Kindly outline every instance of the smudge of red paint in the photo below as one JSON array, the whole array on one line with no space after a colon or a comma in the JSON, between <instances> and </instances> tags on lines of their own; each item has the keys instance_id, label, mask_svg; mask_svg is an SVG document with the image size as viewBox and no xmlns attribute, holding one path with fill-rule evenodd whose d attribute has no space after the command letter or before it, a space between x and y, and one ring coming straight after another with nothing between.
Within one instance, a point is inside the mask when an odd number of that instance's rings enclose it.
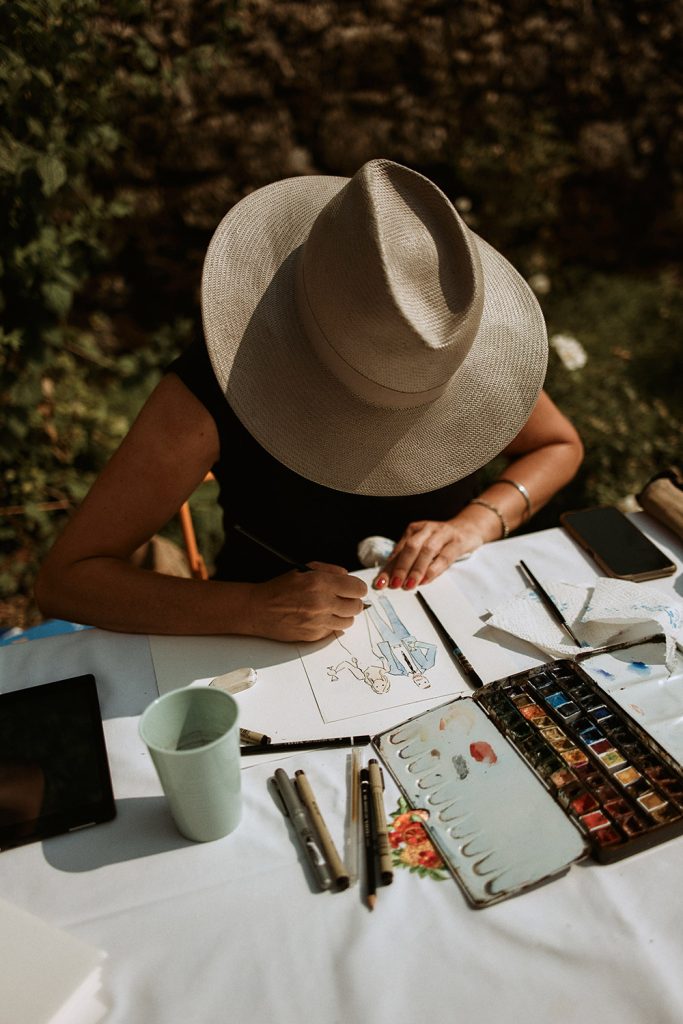
<instances>
[{"instance_id":1,"label":"smudge of red paint","mask_svg":"<svg viewBox=\"0 0 683 1024\"><path fill-rule=\"evenodd\" d=\"M470 744L469 748L470 754L475 760L480 762L485 761L491 764L497 763L497 755L489 743L485 741L478 741Z\"/></svg>"}]
</instances>

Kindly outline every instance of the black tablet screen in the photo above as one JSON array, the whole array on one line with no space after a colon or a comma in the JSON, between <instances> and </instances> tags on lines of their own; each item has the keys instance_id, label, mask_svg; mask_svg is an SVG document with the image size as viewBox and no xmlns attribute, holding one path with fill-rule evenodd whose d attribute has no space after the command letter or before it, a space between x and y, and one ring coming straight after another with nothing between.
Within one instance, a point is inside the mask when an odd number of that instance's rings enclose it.
<instances>
[{"instance_id":1,"label":"black tablet screen","mask_svg":"<svg viewBox=\"0 0 683 1024\"><path fill-rule=\"evenodd\" d=\"M0 849L21 844L110 819L116 814L95 682L93 675L85 675L0 694Z\"/></svg>"}]
</instances>

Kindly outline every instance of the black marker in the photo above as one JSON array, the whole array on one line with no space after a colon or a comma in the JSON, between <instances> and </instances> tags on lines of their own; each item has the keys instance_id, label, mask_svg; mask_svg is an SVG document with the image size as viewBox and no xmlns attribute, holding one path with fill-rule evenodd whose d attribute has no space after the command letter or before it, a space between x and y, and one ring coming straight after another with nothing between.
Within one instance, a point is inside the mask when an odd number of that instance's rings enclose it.
<instances>
[{"instance_id":1,"label":"black marker","mask_svg":"<svg viewBox=\"0 0 683 1024\"><path fill-rule=\"evenodd\" d=\"M241 756L246 756L260 754L285 753L302 750L322 748L333 748L358 746L370 744L371 739L369 735L354 736L275 742L263 744L244 746L240 748Z\"/></svg>"},{"instance_id":2,"label":"black marker","mask_svg":"<svg viewBox=\"0 0 683 1024\"><path fill-rule=\"evenodd\" d=\"M376 845L371 799L369 773L367 768L362 768L360 772L360 784L365 864L366 897L369 910L373 910L377 899L376 891L377 885L376 860L375 862L377 843Z\"/></svg>"}]
</instances>

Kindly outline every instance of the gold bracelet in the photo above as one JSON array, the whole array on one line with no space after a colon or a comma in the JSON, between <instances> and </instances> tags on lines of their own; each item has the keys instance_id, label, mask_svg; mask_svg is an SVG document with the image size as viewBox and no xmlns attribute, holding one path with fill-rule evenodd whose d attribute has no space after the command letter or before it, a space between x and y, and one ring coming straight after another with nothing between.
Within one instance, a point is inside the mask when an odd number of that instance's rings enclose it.
<instances>
[{"instance_id":1,"label":"gold bracelet","mask_svg":"<svg viewBox=\"0 0 683 1024\"><path fill-rule=\"evenodd\" d=\"M526 511L523 517L525 519L530 517L532 510L530 497L528 491L524 485L508 478L499 478L493 482L508 484L516 488L523 498L526 505Z\"/></svg>"},{"instance_id":2,"label":"gold bracelet","mask_svg":"<svg viewBox=\"0 0 683 1024\"><path fill-rule=\"evenodd\" d=\"M477 499L472 499L470 504L479 505L486 508L496 515L500 522L501 526L501 539L506 539L509 534L509 528L507 523L499 509L485 500L479 498Z\"/></svg>"}]
</instances>

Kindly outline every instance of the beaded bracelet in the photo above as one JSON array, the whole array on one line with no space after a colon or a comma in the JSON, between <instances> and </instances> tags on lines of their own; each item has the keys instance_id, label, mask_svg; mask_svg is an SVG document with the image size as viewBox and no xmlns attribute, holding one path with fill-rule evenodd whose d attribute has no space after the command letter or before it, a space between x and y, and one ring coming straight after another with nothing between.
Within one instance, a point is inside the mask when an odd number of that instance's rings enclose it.
<instances>
[{"instance_id":1,"label":"beaded bracelet","mask_svg":"<svg viewBox=\"0 0 683 1024\"><path fill-rule=\"evenodd\" d=\"M528 491L524 485L508 478L500 478L495 481L495 483L503 483L508 484L516 488L523 498L526 505L526 511L523 518L528 518L531 514L532 509L530 497Z\"/></svg>"},{"instance_id":2,"label":"beaded bracelet","mask_svg":"<svg viewBox=\"0 0 683 1024\"><path fill-rule=\"evenodd\" d=\"M471 500L470 504L479 505L488 509L498 517L501 525L501 539L506 539L509 534L509 527L501 512L493 505L482 499L478 498Z\"/></svg>"}]
</instances>

